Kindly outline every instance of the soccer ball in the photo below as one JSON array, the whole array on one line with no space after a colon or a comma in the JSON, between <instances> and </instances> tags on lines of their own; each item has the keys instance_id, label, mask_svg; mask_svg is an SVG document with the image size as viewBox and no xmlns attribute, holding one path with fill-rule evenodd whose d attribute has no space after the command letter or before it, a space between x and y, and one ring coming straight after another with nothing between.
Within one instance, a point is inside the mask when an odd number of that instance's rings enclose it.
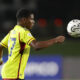
<instances>
[{"instance_id":1,"label":"soccer ball","mask_svg":"<svg viewBox=\"0 0 80 80\"><path fill-rule=\"evenodd\" d=\"M67 31L70 36L75 37L80 37L80 20L76 19L74 19L70 21L67 26Z\"/></svg>"}]
</instances>

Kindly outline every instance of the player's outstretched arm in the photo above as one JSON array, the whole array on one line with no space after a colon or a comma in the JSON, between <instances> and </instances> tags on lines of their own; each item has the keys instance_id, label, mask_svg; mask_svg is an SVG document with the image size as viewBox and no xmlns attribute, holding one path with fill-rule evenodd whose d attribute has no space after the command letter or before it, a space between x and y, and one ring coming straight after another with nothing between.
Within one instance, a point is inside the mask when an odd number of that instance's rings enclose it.
<instances>
[{"instance_id":1,"label":"player's outstretched arm","mask_svg":"<svg viewBox=\"0 0 80 80\"><path fill-rule=\"evenodd\" d=\"M3 62L2 59L3 51L3 47L0 43L0 66Z\"/></svg>"},{"instance_id":2,"label":"player's outstretched arm","mask_svg":"<svg viewBox=\"0 0 80 80\"><path fill-rule=\"evenodd\" d=\"M58 36L58 37L45 41L39 41L33 40L30 45L31 46L36 50L42 49L52 45L56 43L60 43L64 42L65 38L64 36Z\"/></svg>"}]
</instances>

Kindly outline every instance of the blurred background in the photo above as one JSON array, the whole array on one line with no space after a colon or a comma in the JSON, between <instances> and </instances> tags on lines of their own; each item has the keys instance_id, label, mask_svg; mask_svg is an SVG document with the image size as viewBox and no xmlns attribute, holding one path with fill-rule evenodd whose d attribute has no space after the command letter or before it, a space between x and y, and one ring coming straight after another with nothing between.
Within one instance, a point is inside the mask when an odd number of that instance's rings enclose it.
<instances>
[{"instance_id":1,"label":"blurred background","mask_svg":"<svg viewBox=\"0 0 80 80\"><path fill-rule=\"evenodd\" d=\"M25 71L25 76L26 74L25 80L27 79L32 80L32 79L37 80L35 79L39 80L43 79L50 80L63 80L61 79L68 80L79 80L80 78L80 42L80 38L74 38L68 35L67 31L66 30L67 25L70 20L75 19L80 19L80 0L69 0L71 1L65 0L0 0L0 40L2 40L9 31L17 24L16 21L16 13L18 9L23 8L23 7L28 8L35 11L35 19L36 23L31 32L36 39L39 40L47 40L55 37L60 35L64 35L66 38L65 42L61 44L54 44L54 45L47 48L43 50L39 51L35 51L31 48L30 58L29 59L27 67ZM8 52L7 53L7 49L4 49L4 61L6 61L5 58Z\"/></svg>"}]
</instances>

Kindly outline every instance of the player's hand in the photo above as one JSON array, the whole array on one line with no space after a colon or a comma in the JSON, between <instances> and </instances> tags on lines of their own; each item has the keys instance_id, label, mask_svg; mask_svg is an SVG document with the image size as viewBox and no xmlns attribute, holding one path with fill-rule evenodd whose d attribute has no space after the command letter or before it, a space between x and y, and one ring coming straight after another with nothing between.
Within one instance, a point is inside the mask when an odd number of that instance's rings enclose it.
<instances>
[{"instance_id":1,"label":"player's hand","mask_svg":"<svg viewBox=\"0 0 80 80\"><path fill-rule=\"evenodd\" d=\"M64 36L58 36L57 38L56 36L56 41L57 43L61 43L64 42L65 38Z\"/></svg>"},{"instance_id":2,"label":"player's hand","mask_svg":"<svg viewBox=\"0 0 80 80\"><path fill-rule=\"evenodd\" d=\"M4 64L3 63L3 61L0 61L0 65Z\"/></svg>"},{"instance_id":3,"label":"player's hand","mask_svg":"<svg viewBox=\"0 0 80 80\"><path fill-rule=\"evenodd\" d=\"M4 64L3 63L3 60L1 58L0 60L0 65Z\"/></svg>"}]
</instances>

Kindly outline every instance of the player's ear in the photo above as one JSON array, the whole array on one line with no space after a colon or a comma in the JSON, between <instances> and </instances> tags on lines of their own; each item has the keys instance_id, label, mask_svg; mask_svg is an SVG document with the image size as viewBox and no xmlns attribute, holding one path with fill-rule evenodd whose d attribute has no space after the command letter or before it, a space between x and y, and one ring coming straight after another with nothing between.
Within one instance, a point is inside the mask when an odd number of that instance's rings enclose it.
<instances>
[{"instance_id":1,"label":"player's ear","mask_svg":"<svg viewBox=\"0 0 80 80\"><path fill-rule=\"evenodd\" d=\"M21 23L25 24L27 21L27 19L25 18L21 18Z\"/></svg>"},{"instance_id":2,"label":"player's ear","mask_svg":"<svg viewBox=\"0 0 80 80\"><path fill-rule=\"evenodd\" d=\"M22 21L25 22L26 22L26 18L22 18Z\"/></svg>"}]
</instances>

